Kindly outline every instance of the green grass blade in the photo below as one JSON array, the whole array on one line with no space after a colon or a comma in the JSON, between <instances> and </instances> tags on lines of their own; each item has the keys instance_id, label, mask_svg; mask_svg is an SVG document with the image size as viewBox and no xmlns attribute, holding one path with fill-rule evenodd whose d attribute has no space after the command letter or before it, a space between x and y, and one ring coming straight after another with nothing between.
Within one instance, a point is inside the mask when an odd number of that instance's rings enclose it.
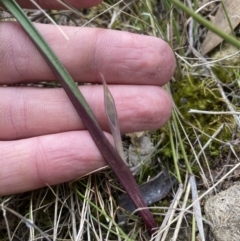
<instances>
[{"instance_id":1,"label":"green grass blade","mask_svg":"<svg viewBox=\"0 0 240 241\"><path fill-rule=\"evenodd\" d=\"M232 45L240 49L240 42L235 38L228 34L224 32L220 29L218 28L210 22L202 17L202 16L196 13L192 10L186 6L178 0L168 0L171 2L178 8L182 10L188 14L192 17L198 22L219 36Z\"/></svg>"},{"instance_id":2,"label":"green grass blade","mask_svg":"<svg viewBox=\"0 0 240 241\"><path fill-rule=\"evenodd\" d=\"M86 101L69 74L66 70L38 31L22 10L14 0L0 0L0 1L14 16L39 50L54 73L57 77L68 96L75 108L88 130L100 151L104 158L108 163L123 186L137 209L139 209L138 213L142 218L149 231L152 231L156 227L156 223L152 215L144 202L137 184L129 169L125 164L122 159L105 136Z\"/></svg>"}]
</instances>

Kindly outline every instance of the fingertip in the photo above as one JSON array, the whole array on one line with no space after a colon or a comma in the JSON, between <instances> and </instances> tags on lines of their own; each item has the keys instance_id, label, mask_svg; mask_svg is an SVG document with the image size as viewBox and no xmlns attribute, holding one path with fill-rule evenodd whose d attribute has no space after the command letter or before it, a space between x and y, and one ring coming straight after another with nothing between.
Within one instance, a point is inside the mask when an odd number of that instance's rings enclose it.
<instances>
[{"instance_id":1,"label":"fingertip","mask_svg":"<svg viewBox=\"0 0 240 241\"><path fill-rule=\"evenodd\" d=\"M158 127L159 128L165 125L169 120L171 116L172 112L172 99L170 95L165 89L161 89L161 95L160 106L162 106L162 110L160 107L158 115L159 116Z\"/></svg>"},{"instance_id":2,"label":"fingertip","mask_svg":"<svg viewBox=\"0 0 240 241\"><path fill-rule=\"evenodd\" d=\"M167 42L163 41L165 43L162 43L162 51L160 51L160 55L163 57L160 59L166 63L164 64L159 63L159 66L164 66L165 68L165 69L162 74L162 79L163 77L162 83L165 84L171 79L174 73L176 66L176 59L173 51L169 44Z\"/></svg>"},{"instance_id":3,"label":"fingertip","mask_svg":"<svg viewBox=\"0 0 240 241\"><path fill-rule=\"evenodd\" d=\"M146 36L149 46L148 51L145 52L145 53L146 69L150 71L149 72L148 74L150 79L150 82L153 84L162 86L168 82L172 77L174 73L176 65L176 61L173 50L172 49L168 43L163 40L162 39L150 36Z\"/></svg>"},{"instance_id":4,"label":"fingertip","mask_svg":"<svg viewBox=\"0 0 240 241\"><path fill-rule=\"evenodd\" d=\"M145 125L143 129L146 130L156 130L160 128L165 125L168 121L171 115L172 111L172 100L170 96L165 89L161 88L163 87L152 86L151 92L150 90L148 94L145 94L147 101L142 101L143 113L142 113L138 115L143 117L142 118L143 122L145 119ZM148 106L143 106L145 105L144 103L148 104Z\"/></svg>"},{"instance_id":5,"label":"fingertip","mask_svg":"<svg viewBox=\"0 0 240 241\"><path fill-rule=\"evenodd\" d=\"M126 32L103 30L96 30L95 34L98 40L96 46L99 46L94 53L93 63L98 63L97 69L98 67L105 76L107 81L113 83L136 84L147 85L157 85L161 86L167 83L171 78L174 72L176 63L174 54L168 43L161 39L151 36L142 35ZM99 59L103 60L100 63Z\"/></svg>"}]
</instances>

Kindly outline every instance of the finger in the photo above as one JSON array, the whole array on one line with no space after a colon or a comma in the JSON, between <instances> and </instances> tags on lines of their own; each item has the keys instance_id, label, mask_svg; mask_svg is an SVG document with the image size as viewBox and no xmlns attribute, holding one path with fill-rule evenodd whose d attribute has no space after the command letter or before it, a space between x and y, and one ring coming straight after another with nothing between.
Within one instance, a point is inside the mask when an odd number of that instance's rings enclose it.
<instances>
[{"instance_id":1,"label":"finger","mask_svg":"<svg viewBox=\"0 0 240 241\"><path fill-rule=\"evenodd\" d=\"M86 129L83 124L65 93L62 89L46 89L40 88L2 87L0 90L1 101L0 102L0 140L10 140L67 131L80 130ZM165 124L171 113L171 100L167 93L160 87L154 86L108 86L115 100L117 110L122 133L146 130L154 130ZM81 86L81 90L86 99L93 111L100 125L105 131L109 131L109 127L105 116L103 91L103 87L98 85Z\"/></svg>"},{"instance_id":2,"label":"finger","mask_svg":"<svg viewBox=\"0 0 240 241\"><path fill-rule=\"evenodd\" d=\"M101 2L101 0L68 0L63 2L67 3L73 7L76 8L85 8L94 6ZM40 8L47 9L65 9L64 5L59 2L61 1L55 0L35 0L36 3L42 7ZM26 8L35 8L37 7L28 0L17 0L18 3L21 7Z\"/></svg>"},{"instance_id":3,"label":"finger","mask_svg":"<svg viewBox=\"0 0 240 241\"><path fill-rule=\"evenodd\" d=\"M163 85L171 78L175 67L175 61L173 53L170 47L165 42L160 39L148 36L110 30L89 28L61 27L69 37L67 41L54 25L46 25L36 24L38 28L64 65L70 73L75 81L90 82L100 81L98 71L102 72L108 83L145 84ZM0 69L1 75L0 84L7 84L20 82L45 81L54 80L55 77L50 69L26 35L17 23L2 23L0 25Z\"/></svg>"},{"instance_id":4,"label":"finger","mask_svg":"<svg viewBox=\"0 0 240 241\"><path fill-rule=\"evenodd\" d=\"M78 131L74 132L71 132L39 137L16 141L0 142L0 151L1 155L0 162L0 195L4 195L22 192L39 188L47 185L52 185L72 180L106 165L98 149L87 131ZM111 140L110 135L106 134L109 140Z\"/></svg>"}]
</instances>

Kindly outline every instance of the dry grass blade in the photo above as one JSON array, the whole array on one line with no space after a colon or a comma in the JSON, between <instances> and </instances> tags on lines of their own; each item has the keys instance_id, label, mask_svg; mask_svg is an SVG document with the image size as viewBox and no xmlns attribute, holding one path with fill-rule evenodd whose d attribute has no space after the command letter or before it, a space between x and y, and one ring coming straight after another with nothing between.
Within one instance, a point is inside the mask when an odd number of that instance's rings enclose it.
<instances>
[{"instance_id":1,"label":"dry grass blade","mask_svg":"<svg viewBox=\"0 0 240 241\"><path fill-rule=\"evenodd\" d=\"M13 214L14 215L23 221L27 226L27 227L31 228L31 227L37 230L42 236L44 238L48 241L51 241L51 239L37 226L31 221L33 220L30 220L24 217L10 208L9 208L3 204L1 204L0 207L3 211L6 217L6 211ZM9 233L9 237L10 239L8 240L12 240L11 237L10 230Z\"/></svg>"},{"instance_id":2,"label":"dry grass blade","mask_svg":"<svg viewBox=\"0 0 240 241\"><path fill-rule=\"evenodd\" d=\"M194 176L192 175L191 174L189 181L191 188L192 195L192 199L194 203L193 207L195 218L196 219L198 228L200 235L202 241L205 241L204 228L203 230L202 214L200 204L198 197L196 181Z\"/></svg>"},{"instance_id":3,"label":"dry grass blade","mask_svg":"<svg viewBox=\"0 0 240 241\"><path fill-rule=\"evenodd\" d=\"M177 192L174 197L174 200L172 201L170 206L159 229L157 233L156 232L155 240L153 241L161 241L165 240L167 235L170 228L170 225L173 219L175 214L176 208L179 204L181 198L184 190L182 184L179 184L179 186Z\"/></svg>"}]
</instances>

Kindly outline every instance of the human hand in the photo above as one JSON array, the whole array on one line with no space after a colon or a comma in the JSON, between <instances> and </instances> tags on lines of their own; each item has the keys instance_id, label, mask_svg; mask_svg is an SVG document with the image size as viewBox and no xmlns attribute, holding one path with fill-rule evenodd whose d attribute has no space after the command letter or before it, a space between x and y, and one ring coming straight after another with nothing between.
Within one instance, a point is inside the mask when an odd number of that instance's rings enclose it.
<instances>
[{"instance_id":1,"label":"human hand","mask_svg":"<svg viewBox=\"0 0 240 241\"><path fill-rule=\"evenodd\" d=\"M0 195L4 195L22 192L38 188L47 185L52 185L74 179L105 165L105 162L64 91L59 88L36 88L27 86L28 82L51 81L56 79L47 64L18 24L14 22L0 22L0 85L10 85L22 83L18 86L0 86ZM89 28L61 27L70 39L66 40L55 26L50 25L36 24L37 27L60 59L75 81L96 83L100 81L98 75L99 71L103 73L116 104L120 125L121 132L126 133L147 130L154 130L166 123L171 113L171 100L169 96L160 86L164 85L172 76L175 66L174 56L169 46L163 41L153 37L109 30ZM80 88L106 135L112 141L104 111L103 89L102 85L85 85ZM84 1L68 0L73 7L88 7L101 2L98 0ZM60 6L56 1L42 1L42 8L55 8ZM30 7L28 0L17 1L24 7Z\"/></svg>"}]
</instances>

